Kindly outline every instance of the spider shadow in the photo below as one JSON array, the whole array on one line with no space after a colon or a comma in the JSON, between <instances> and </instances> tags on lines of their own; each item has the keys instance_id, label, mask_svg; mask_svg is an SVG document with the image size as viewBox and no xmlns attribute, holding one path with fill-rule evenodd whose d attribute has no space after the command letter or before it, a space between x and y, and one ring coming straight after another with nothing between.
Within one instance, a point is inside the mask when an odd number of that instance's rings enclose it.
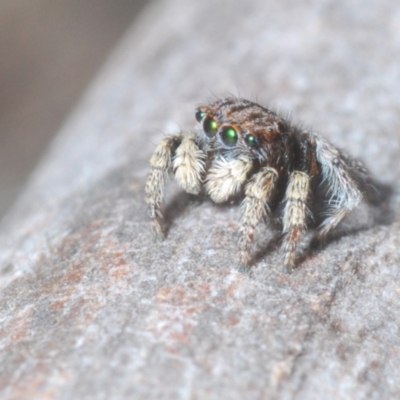
<instances>
[{"instance_id":1,"label":"spider shadow","mask_svg":"<svg viewBox=\"0 0 400 400\"><path fill-rule=\"evenodd\" d=\"M259 248L254 252L252 252L250 264L247 269L250 270L254 266L264 259L267 255L273 252L278 250L282 243L283 236L280 232L282 231L282 226L279 222L279 220L276 216L272 216L272 217L266 224L265 222L260 224L270 231L273 235L264 245L260 246L260 241L258 244ZM258 236L257 231L256 234Z\"/></svg>"},{"instance_id":2,"label":"spider shadow","mask_svg":"<svg viewBox=\"0 0 400 400\"><path fill-rule=\"evenodd\" d=\"M168 236L171 227L174 221L180 216L189 208L195 207L199 205L205 200L203 194L197 195L190 194L184 191L179 191L170 199L164 209L164 227L163 225L165 235Z\"/></svg>"},{"instance_id":3,"label":"spider shadow","mask_svg":"<svg viewBox=\"0 0 400 400\"><path fill-rule=\"evenodd\" d=\"M296 265L293 270L298 268L304 261L327 247L332 243L338 242L344 237L368 230L377 225L390 225L394 220L396 214L394 206L391 201L393 197L394 191L391 186L377 183L374 183L374 197L367 196L365 202L368 206L368 213L371 217L371 223L362 225L335 230L322 240L315 235L310 240L308 244L296 255ZM165 214L164 227L166 237L174 221L180 216L189 208L196 207L209 198L202 192L198 195L190 194L184 191L179 191L170 199L164 209ZM250 265L245 272L249 272L251 268L262 260L269 254L278 250L282 243L283 235L279 233L282 228L276 215L265 225L275 233L265 246L261 246L252 254ZM242 198L238 196L229 201L219 204L212 203L218 208L236 207L240 205ZM310 230L314 230L319 223L315 223L310 226Z\"/></svg>"},{"instance_id":4,"label":"spider shadow","mask_svg":"<svg viewBox=\"0 0 400 400\"><path fill-rule=\"evenodd\" d=\"M373 214L373 219L374 225L390 225L393 221L396 215L396 207L393 201L395 196L395 191L393 187L389 185L377 182L373 182L373 193L366 199L368 204L371 206Z\"/></svg>"},{"instance_id":5,"label":"spider shadow","mask_svg":"<svg viewBox=\"0 0 400 400\"><path fill-rule=\"evenodd\" d=\"M374 191L373 196L369 196L365 198L365 202L368 208L367 212L370 217L370 223L356 226L336 229L323 239L318 238L316 229L320 222L312 224L309 229L313 232L311 239L307 239L309 244L303 247L296 256L296 261L295 266L288 269L288 273L296 269L304 262L315 254L326 248L331 244L339 241L344 237L354 235L360 232L367 231L375 226L380 225L387 226L393 223L396 214L395 207L392 202L394 191L391 186L374 182ZM276 220L272 220L270 224L272 230L277 233L267 244L255 252L251 259L251 263L249 269L266 257L267 254L278 250L282 243L284 235L278 233L282 228L281 224Z\"/></svg>"},{"instance_id":6,"label":"spider shadow","mask_svg":"<svg viewBox=\"0 0 400 400\"><path fill-rule=\"evenodd\" d=\"M255 253L251 258L250 268L257 264L265 258L266 256L274 251L278 250L282 242L282 236L281 234L277 234L266 244L268 245L264 246L256 251Z\"/></svg>"},{"instance_id":7,"label":"spider shadow","mask_svg":"<svg viewBox=\"0 0 400 400\"><path fill-rule=\"evenodd\" d=\"M325 249L331 244L337 242L343 238L354 235L361 232L367 231L376 226L389 226L394 222L396 214L395 210L395 206L392 201L395 192L392 186L375 182L373 187L374 191L373 194L365 198L365 202L368 208L368 214L370 217L370 223L362 224L357 226L335 229L324 238L320 239L316 233L315 226L311 228L315 230L315 233L311 239L308 246L296 257L296 265L302 264L307 258L311 257L315 253Z\"/></svg>"}]
</instances>

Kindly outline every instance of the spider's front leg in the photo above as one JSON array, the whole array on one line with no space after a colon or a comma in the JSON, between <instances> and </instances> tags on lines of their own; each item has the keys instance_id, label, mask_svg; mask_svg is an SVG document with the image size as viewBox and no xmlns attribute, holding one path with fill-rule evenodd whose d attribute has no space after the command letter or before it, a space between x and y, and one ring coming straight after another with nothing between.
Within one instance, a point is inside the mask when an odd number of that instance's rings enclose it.
<instances>
[{"instance_id":1,"label":"spider's front leg","mask_svg":"<svg viewBox=\"0 0 400 400\"><path fill-rule=\"evenodd\" d=\"M250 249L254 234L255 229L258 223L267 216L269 211L268 202L273 192L278 175L277 170L267 167L263 167L260 171L253 175L245 189L245 197L241 205L242 216L240 222L240 237L239 241L240 257L240 268L246 268L249 266L250 256Z\"/></svg>"},{"instance_id":2,"label":"spider's front leg","mask_svg":"<svg viewBox=\"0 0 400 400\"><path fill-rule=\"evenodd\" d=\"M205 154L198 146L196 142L196 137L194 133L189 132L184 134L170 136L162 140L157 146L150 160L151 169L148 175L145 188L146 197L146 201L153 231L158 239L165 236L163 225L164 219L162 208L165 184L164 179L165 172L172 170L180 187L190 194L197 194L201 191L202 179L205 168Z\"/></svg>"}]
</instances>

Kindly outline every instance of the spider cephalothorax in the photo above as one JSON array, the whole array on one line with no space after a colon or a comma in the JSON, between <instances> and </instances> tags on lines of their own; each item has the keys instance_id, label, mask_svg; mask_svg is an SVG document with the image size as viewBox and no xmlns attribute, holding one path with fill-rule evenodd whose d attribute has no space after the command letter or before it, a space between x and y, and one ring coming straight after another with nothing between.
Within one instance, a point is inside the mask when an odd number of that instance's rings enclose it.
<instances>
[{"instance_id":1,"label":"spider cephalothorax","mask_svg":"<svg viewBox=\"0 0 400 400\"><path fill-rule=\"evenodd\" d=\"M367 192L369 180L368 173L359 161L349 158L316 133L302 130L275 113L253 102L238 98L226 98L197 108L195 116L199 124L195 133L187 132L167 137L158 144L150 160L151 169L146 184L146 198L153 229L157 236L164 237L162 205L165 171L172 171L181 187L188 193L197 194L204 190L215 203L222 203L237 195L242 195L239 248L241 266L248 267L250 260L250 248L256 226L261 220L267 220L272 212L281 212L284 256L284 264L289 267L294 265L296 246L310 218L318 222L317 237L323 238L363 199L363 192Z\"/></svg>"}]
</instances>

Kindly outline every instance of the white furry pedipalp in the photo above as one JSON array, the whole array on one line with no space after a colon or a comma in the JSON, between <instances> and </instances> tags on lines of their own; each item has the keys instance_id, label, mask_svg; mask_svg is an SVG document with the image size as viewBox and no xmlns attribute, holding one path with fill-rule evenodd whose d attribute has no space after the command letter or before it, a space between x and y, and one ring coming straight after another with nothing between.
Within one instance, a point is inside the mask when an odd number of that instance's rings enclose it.
<instances>
[{"instance_id":1,"label":"white furry pedipalp","mask_svg":"<svg viewBox=\"0 0 400 400\"><path fill-rule=\"evenodd\" d=\"M252 160L244 156L237 159L227 160L222 157L214 161L207 175L205 187L206 191L214 202L219 203L226 201L231 196L238 192L247 179L247 175L253 166Z\"/></svg>"},{"instance_id":2,"label":"white furry pedipalp","mask_svg":"<svg viewBox=\"0 0 400 400\"><path fill-rule=\"evenodd\" d=\"M201 191L202 179L205 169L205 154L199 148L195 142L195 135L192 133L188 133L183 139L180 145L177 149L172 164L176 179L180 187L190 194L197 194Z\"/></svg>"}]
</instances>

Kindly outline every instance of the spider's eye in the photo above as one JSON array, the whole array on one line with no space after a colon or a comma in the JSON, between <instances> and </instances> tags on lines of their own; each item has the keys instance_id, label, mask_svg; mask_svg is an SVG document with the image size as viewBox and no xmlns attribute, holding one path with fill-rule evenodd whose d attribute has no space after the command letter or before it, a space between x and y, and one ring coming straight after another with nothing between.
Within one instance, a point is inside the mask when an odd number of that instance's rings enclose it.
<instances>
[{"instance_id":1,"label":"spider's eye","mask_svg":"<svg viewBox=\"0 0 400 400\"><path fill-rule=\"evenodd\" d=\"M245 143L246 143L248 147L252 147L256 146L257 142L257 140L254 136L249 134L245 138Z\"/></svg>"},{"instance_id":2,"label":"spider's eye","mask_svg":"<svg viewBox=\"0 0 400 400\"><path fill-rule=\"evenodd\" d=\"M207 136L210 137L214 136L217 130L217 122L213 119L207 116L207 117L204 118L203 123L203 129Z\"/></svg>"},{"instance_id":3,"label":"spider's eye","mask_svg":"<svg viewBox=\"0 0 400 400\"><path fill-rule=\"evenodd\" d=\"M220 137L222 141L226 146L231 147L235 146L237 142L238 138L238 135L236 131L233 127L229 126L222 128L221 132L220 133Z\"/></svg>"},{"instance_id":4,"label":"spider's eye","mask_svg":"<svg viewBox=\"0 0 400 400\"><path fill-rule=\"evenodd\" d=\"M198 122L201 122L205 116L205 113L204 112L200 110L196 110L195 117Z\"/></svg>"}]
</instances>

